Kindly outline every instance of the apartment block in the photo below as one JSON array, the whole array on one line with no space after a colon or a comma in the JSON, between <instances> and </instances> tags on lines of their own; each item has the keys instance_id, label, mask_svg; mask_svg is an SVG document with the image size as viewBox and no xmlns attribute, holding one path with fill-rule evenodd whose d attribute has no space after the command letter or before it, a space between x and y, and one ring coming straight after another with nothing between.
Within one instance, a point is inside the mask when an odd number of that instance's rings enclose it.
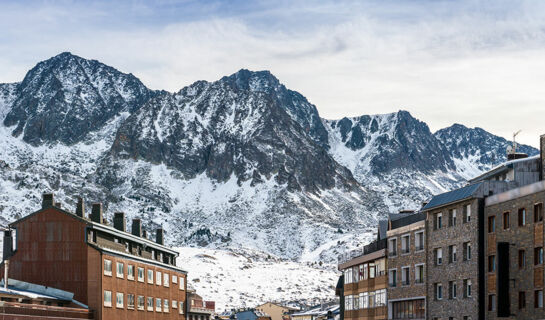
<instances>
[{"instance_id":1,"label":"apartment block","mask_svg":"<svg viewBox=\"0 0 545 320\"><path fill-rule=\"evenodd\" d=\"M112 226L107 224L103 216L101 204L93 204L90 218L86 217L82 198L79 202L75 213L62 209L60 204L54 202L54 194L44 194L41 209L25 217L10 224L10 231L5 233L4 244L4 253L9 264L9 278L56 288L74 293L74 299L94 310L95 319L186 319L186 272L176 265L177 252L164 245L164 233L160 228L156 232L156 240L152 241L143 236L141 221L136 218L133 222L131 232L127 232L124 213L116 213Z\"/></svg>"}]
</instances>

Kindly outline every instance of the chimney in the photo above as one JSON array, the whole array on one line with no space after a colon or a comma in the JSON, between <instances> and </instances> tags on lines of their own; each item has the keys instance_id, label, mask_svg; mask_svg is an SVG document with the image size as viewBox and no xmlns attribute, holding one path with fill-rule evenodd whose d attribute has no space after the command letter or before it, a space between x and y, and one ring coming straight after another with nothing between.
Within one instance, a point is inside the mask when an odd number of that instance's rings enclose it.
<instances>
[{"instance_id":1,"label":"chimney","mask_svg":"<svg viewBox=\"0 0 545 320\"><path fill-rule=\"evenodd\" d=\"M161 244L159 245L164 245L164 232L162 228L158 228L156 232L156 243Z\"/></svg>"},{"instance_id":2,"label":"chimney","mask_svg":"<svg viewBox=\"0 0 545 320\"><path fill-rule=\"evenodd\" d=\"M76 215L82 218L84 218L85 214L85 209L84 202L82 197L77 197Z\"/></svg>"},{"instance_id":3,"label":"chimney","mask_svg":"<svg viewBox=\"0 0 545 320\"><path fill-rule=\"evenodd\" d=\"M47 207L52 207L54 204L54 194L52 193L44 193L42 197L42 209L49 208Z\"/></svg>"},{"instance_id":4,"label":"chimney","mask_svg":"<svg viewBox=\"0 0 545 320\"><path fill-rule=\"evenodd\" d=\"M3 260L7 260L12 256L13 252L13 242L12 231L10 230L6 230L4 231L3 248Z\"/></svg>"},{"instance_id":5,"label":"chimney","mask_svg":"<svg viewBox=\"0 0 545 320\"><path fill-rule=\"evenodd\" d=\"M148 239L148 237L147 230L142 230L142 237Z\"/></svg>"},{"instance_id":6,"label":"chimney","mask_svg":"<svg viewBox=\"0 0 545 320\"><path fill-rule=\"evenodd\" d=\"M115 229L125 232L126 230L126 225L125 214L122 212L116 212L114 215L113 224Z\"/></svg>"},{"instance_id":7,"label":"chimney","mask_svg":"<svg viewBox=\"0 0 545 320\"><path fill-rule=\"evenodd\" d=\"M132 222L132 234L138 237L142 237L142 228L141 219L133 219Z\"/></svg>"},{"instance_id":8,"label":"chimney","mask_svg":"<svg viewBox=\"0 0 545 320\"><path fill-rule=\"evenodd\" d=\"M103 223L103 216L102 203L94 203L92 204L91 221L98 223Z\"/></svg>"},{"instance_id":9,"label":"chimney","mask_svg":"<svg viewBox=\"0 0 545 320\"><path fill-rule=\"evenodd\" d=\"M545 179L545 134L540 136L540 163L541 171L540 178L541 180Z\"/></svg>"}]
</instances>

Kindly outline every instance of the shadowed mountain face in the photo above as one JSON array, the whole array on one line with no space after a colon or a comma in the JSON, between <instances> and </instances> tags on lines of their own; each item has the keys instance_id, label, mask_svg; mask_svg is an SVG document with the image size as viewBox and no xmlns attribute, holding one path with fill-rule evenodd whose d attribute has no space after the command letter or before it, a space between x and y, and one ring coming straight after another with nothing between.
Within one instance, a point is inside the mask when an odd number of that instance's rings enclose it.
<instances>
[{"instance_id":1,"label":"shadowed mountain face","mask_svg":"<svg viewBox=\"0 0 545 320\"><path fill-rule=\"evenodd\" d=\"M48 60L41 62L28 72L24 79L17 87L13 104L10 111L4 119L4 126L16 126L11 133L15 136L23 135L23 140L33 145L38 145L48 142L61 142L65 144L72 144L83 140L87 133L100 129L108 121L121 112L133 112L144 102L154 95L154 92L146 88L137 78L130 74L125 74L94 60L87 60L68 53L63 53Z\"/></svg>"},{"instance_id":2,"label":"shadowed mountain face","mask_svg":"<svg viewBox=\"0 0 545 320\"><path fill-rule=\"evenodd\" d=\"M432 195L460 185L466 179L503 161L508 142L479 128L471 129L457 124L432 134L425 123L414 118L407 111L334 120L321 119L315 106L299 93L287 89L268 71L255 72L243 70L214 82L199 81L174 93L149 90L135 77L98 62L64 53L40 63L30 71L20 84L0 84L0 197L0 224L27 214L40 206L39 196L44 190L54 191L68 207L74 204L74 195L79 194L91 201L102 201L108 209L107 214L121 209L130 217L141 217L149 230L161 225L167 230L169 243L227 248L248 247L292 259L333 261L336 254L368 240L378 219L398 209L418 209L420 203ZM522 145L518 150L536 155L537 150Z\"/></svg>"}]
</instances>

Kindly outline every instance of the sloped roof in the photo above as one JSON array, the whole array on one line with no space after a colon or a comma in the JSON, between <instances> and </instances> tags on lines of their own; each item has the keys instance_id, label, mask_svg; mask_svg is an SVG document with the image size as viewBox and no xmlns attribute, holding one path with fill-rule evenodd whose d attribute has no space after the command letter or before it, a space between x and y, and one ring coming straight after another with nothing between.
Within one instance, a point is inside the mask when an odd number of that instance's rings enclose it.
<instances>
[{"instance_id":1,"label":"sloped roof","mask_svg":"<svg viewBox=\"0 0 545 320\"><path fill-rule=\"evenodd\" d=\"M467 186L444 193L437 195L432 198L428 204L422 208L423 211L455 202L470 198L474 196L478 190L482 183L478 183L472 184Z\"/></svg>"}]
</instances>

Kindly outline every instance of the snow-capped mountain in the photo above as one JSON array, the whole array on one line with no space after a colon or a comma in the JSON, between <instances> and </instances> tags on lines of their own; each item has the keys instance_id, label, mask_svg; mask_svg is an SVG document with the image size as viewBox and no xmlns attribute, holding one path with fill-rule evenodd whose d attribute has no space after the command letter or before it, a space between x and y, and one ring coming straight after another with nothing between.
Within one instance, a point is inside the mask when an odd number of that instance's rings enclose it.
<instances>
[{"instance_id":1,"label":"snow-capped mountain","mask_svg":"<svg viewBox=\"0 0 545 320\"><path fill-rule=\"evenodd\" d=\"M321 119L316 108L301 94L288 89L269 72L243 70L214 82L199 81L174 93L149 90L135 77L98 62L64 53L40 63L29 71L21 83L0 85L0 225L38 209L42 191L53 191L65 207L74 207L76 195L81 195L89 202L102 201L108 218L116 211L125 211L128 217L142 217L147 229L152 230L161 225L166 229L169 244L248 252L260 252L292 267L310 262L334 262L337 254L369 241L373 236L377 221L391 211L419 208L420 203L432 195L462 184L467 179L503 161L508 141L478 128L472 129L457 125L432 133L425 123L414 118L407 111L334 120ZM188 255L188 264L200 267L201 255ZM538 150L520 145L519 151L536 154ZM259 297L240 291L244 298L253 301ZM330 283L316 283L317 288L327 288Z\"/></svg>"}]
</instances>

